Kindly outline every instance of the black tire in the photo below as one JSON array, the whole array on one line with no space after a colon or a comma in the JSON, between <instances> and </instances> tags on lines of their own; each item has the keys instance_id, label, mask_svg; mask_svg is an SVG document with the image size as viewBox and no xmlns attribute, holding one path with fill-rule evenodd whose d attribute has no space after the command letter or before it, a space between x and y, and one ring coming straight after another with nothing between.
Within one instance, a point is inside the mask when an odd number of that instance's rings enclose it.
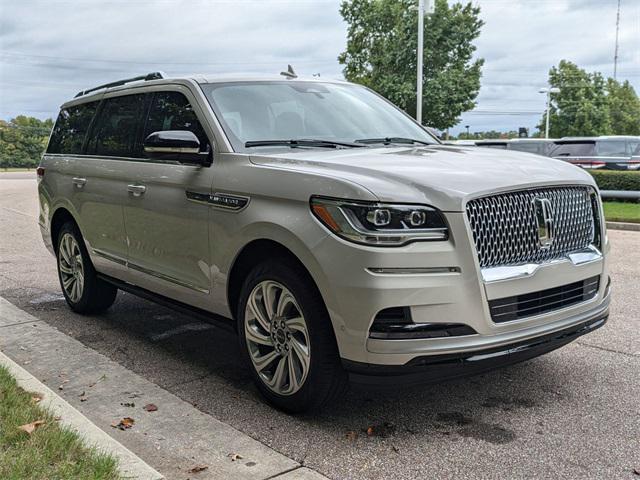
<instances>
[{"instance_id":1,"label":"black tire","mask_svg":"<svg viewBox=\"0 0 640 480\"><path fill-rule=\"evenodd\" d=\"M106 310L114 303L117 293L117 288L111 284L106 282L98 277L88 254L82 235L77 226L74 222L66 222L59 231L56 241L56 254L58 275L62 291L67 303L72 310L81 314L87 314L98 313ZM61 242L65 235L71 235L76 242L81 256L83 275L84 280L81 295L74 301L66 290L63 281L63 274L61 270Z\"/></svg>"},{"instance_id":2,"label":"black tire","mask_svg":"<svg viewBox=\"0 0 640 480\"><path fill-rule=\"evenodd\" d=\"M299 413L318 410L344 394L348 386L347 374L342 367L332 325L326 308L318 290L309 275L292 260L285 258L275 258L260 263L250 271L242 286L236 316L241 350L259 391L272 406L288 413ZM309 335L310 365L306 378L298 391L288 395L280 395L269 388L260 377L251 359L245 332L245 313L248 299L254 287L267 280L278 282L287 288L293 295L303 314Z\"/></svg>"}]
</instances>

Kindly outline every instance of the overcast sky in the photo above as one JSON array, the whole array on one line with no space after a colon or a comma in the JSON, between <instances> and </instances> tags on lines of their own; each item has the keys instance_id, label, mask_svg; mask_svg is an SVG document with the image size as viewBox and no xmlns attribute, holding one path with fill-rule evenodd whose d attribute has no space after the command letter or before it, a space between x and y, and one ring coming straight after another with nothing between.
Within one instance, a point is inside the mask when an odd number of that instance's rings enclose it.
<instances>
[{"instance_id":1,"label":"overcast sky","mask_svg":"<svg viewBox=\"0 0 640 480\"><path fill-rule=\"evenodd\" d=\"M0 119L22 114L43 118L55 116L59 105L79 90L112 80L157 70L171 74L190 73L278 73L290 62L301 75L321 73L322 77L343 78L336 56L345 48L346 26L338 12L340 0L0 0ZM485 25L477 42L477 56L486 59L477 110L466 113L452 133L456 133L468 124L472 131L493 129L506 130L535 126L544 107L544 97L537 90L545 85L549 68L565 58L590 71L597 70L608 76L613 75L613 65L617 0L477 0ZM640 0L622 0L618 79L629 79L640 93Z\"/></svg>"}]
</instances>

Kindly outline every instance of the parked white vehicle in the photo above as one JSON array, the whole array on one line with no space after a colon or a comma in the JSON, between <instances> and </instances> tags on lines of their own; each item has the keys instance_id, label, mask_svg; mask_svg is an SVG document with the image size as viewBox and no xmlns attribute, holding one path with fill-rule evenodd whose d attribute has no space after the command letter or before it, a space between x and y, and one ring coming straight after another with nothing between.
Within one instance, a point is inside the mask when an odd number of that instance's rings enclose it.
<instances>
[{"instance_id":1,"label":"parked white vehicle","mask_svg":"<svg viewBox=\"0 0 640 480\"><path fill-rule=\"evenodd\" d=\"M348 380L365 383L416 383L471 374L524 360L557 348L603 325L608 316L609 286L606 257L608 245L597 187L589 174L567 163L516 152L443 145L404 113L367 88L343 82L278 78L230 79L203 76L171 79L154 74L85 91L63 105L38 171L41 227L44 241L57 257L61 287L70 307L81 314L108 309L120 288L235 330L260 392L275 406L293 412L319 407L342 394Z\"/></svg>"}]
</instances>

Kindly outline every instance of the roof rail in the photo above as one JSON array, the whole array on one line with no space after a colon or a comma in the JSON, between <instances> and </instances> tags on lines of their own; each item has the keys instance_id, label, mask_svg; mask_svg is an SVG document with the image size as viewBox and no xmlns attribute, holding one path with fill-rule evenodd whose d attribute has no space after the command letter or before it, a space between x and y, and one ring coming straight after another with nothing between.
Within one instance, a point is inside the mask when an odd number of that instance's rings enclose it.
<instances>
[{"instance_id":1,"label":"roof rail","mask_svg":"<svg viewBox=\"0 0 640 480\"><path fill-rule=\"evenodd\" d=\"M162 72L152 72L145 75L138 76L121 80L116 81L98 86L93 88L81 91L73 98L77 98L98 90L117 86L124 85L131 82L140 81L147 81L161 79L166 78Z\"/></svg>"}]
</instances>

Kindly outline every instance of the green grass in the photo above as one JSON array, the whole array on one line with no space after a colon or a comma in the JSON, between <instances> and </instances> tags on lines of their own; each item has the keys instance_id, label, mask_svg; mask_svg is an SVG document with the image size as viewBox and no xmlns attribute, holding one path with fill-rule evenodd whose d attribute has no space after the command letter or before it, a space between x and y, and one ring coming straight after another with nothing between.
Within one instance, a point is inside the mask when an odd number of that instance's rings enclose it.
<instances>
[{"instance_id":1,"label":"green grass","mask_svg":"<svg viewBox=\"0 0 640 480\"><path fill-rule=\"evenodd\" d=\"M622 202L603 202L605 218L607 221L640 223L640 203Z\"/></svg>"},{"instance_id":2,"label":"green grass","mask_svg":"<svg viewBox=\"0 0 640 480\"><path fill-rule=\"evenodd\" d=\"M28 168L18 167L10 167L6 168L0 168L0 172L23 172L34 171L35 167Z\"/></svg>"},{"instance_id":3,"label":"green grass","mask_svg":"<svg viewBox=\"0 0 640 480\"><path fill-rule=\"evenodd\" d=\"M91 480L115 480L121 478L117 470L117 464L115 459L84 446L79 436L74 432L60 426L50 413L39 407L30 394L21 389L5 368L0 366L0 478L6 480L74 479ZM46 422L29 435L17 427L42 419Z\"/></svg>"}]
</instances>

